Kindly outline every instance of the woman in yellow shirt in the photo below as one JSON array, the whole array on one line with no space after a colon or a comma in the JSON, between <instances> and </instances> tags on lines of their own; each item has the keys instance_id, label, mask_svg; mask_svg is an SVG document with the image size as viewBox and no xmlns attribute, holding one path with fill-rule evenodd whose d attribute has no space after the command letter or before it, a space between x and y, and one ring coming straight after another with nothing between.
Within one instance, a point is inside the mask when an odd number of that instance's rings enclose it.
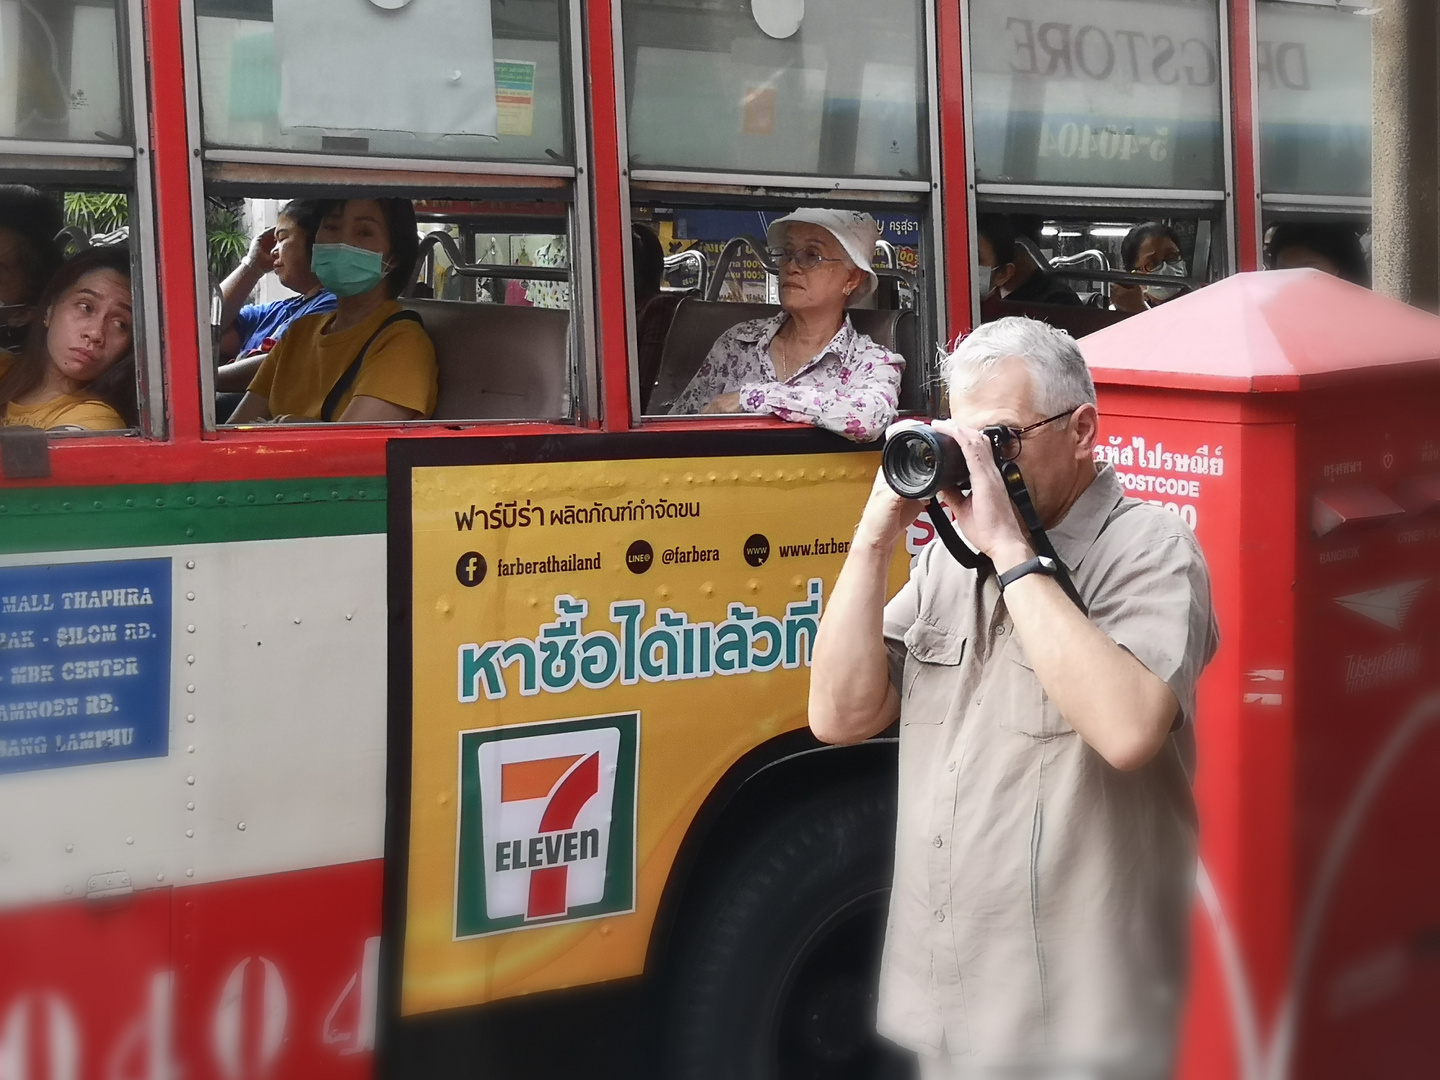
<instances>
[{"instance_id":1,"label":"woman in yellow shirt","mask_svg":"<svg viewBox=\"0 0 1440 1080\"><path fill-rule=\"evenodd\" d=\"M13 358L0 356L0 425L99 431L124 429L134 423L135 398L129 249L119 245L88 249L72 258L58 270L35 308L44 316L33 322L23 350Z\"/></svg>"},{"instance_id":2,"label":"woman in yellow shirt","mask_svg":"<svg viewBox=\"0 0 1440 1080\"><path fill-rule=\"evenodd\" d=\"M322 206L312 249L312 269L323 285L337 296L336 310L296 319L265 359L229 422L235 424L275 421L385 422L427 418L434 410L438 388L438 370L433 345L416 317L403 312L395 299L411 280L418 252L418 236L413 204L405 198L331 200Z\"/></svg>"}]
</instances>

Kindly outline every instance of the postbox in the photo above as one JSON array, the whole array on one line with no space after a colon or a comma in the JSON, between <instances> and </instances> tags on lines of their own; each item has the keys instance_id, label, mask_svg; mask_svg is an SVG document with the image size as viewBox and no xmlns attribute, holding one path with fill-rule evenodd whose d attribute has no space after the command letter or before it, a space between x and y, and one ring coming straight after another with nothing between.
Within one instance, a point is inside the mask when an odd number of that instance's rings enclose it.
<instances>
[{"instance_id":1,"label":"postbox","mask_svg":"<svg viewBox=\"0 0 1440 1080\"><path fill-rule=\"evenodd\" d=\"M1440 319L1313 270L1240 274L1084 338L1080 345L1098 384L1103 426L1097 456L1113 464L1130 495L1169 507L1193 527L1207 556L1223 641L1199 688L1197 798L1200 810L1202 863L1198 882L1190 1000L1180 1075L1187 1080L1440 1076L1440 672Z\"/></svg>"}]
</instances>

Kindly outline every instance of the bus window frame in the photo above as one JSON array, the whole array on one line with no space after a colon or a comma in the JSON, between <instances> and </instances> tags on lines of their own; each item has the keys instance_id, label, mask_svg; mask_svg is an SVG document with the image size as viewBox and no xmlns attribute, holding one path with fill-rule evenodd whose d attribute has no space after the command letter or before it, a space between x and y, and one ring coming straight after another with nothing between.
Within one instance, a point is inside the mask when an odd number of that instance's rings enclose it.
<instances>
[{"instance_id":1,"label":"bus window frame","mask_svg":"<svg viewBox=\"0 0 1440 1080\"><path fill-rule=\"evenodd\" d=\"M198 21L193 0L180 0L192 243L197 324L199 432L201 440L289 440L301 434L328 436L334 424L229 427L217 425L209 314L211 296L204 224L207 165L222 171L274 170L247 182L272 186L289 176L310 189L333 185L339 191L452 187L521 187L526 180L541 180L540 188L563 182L570 211L567 224L571 266L569 351L574 392L570 417L554 421L508 420L438 421L426 419L392 424L344 424L344 428L354 432L447 430L539 423L561 428L596 426L599 414L600 374L591 305L587 300L595 288L592 194L585 167L590 149L587 129L585 19L583 0L566 0L572 129L571 138L576 164L538 164L498 160L375 157L286 150L209 149L204 142L199 68Z\"/></svg>"},{"instance_id":2,"label":"bus window frame","mask_svg":"<svg viewBox=\"0 0 1440 1080\"><path fill-rule=\"evenodd\" d=\"M939 7L949 7L958 0L922 0L925 38L926 152L931 178L923 180L805 176L707 170L630 168L622 0L610 0L610 29L613 36L613 83L620 176L620 208L623 243L623 288L630 427L666 431L677 426L742 429L773 426L781 422L767 416L683 417L646 416L641 412L633 266L630 239L634 219L632 182L648 191L661 184L678 194L738 197L742 199L819 204L827 194L844 203L879 203L885 193L921 198L919 209L931 262L924 272L924 288L917 290L920 323L938 344L950 341L953 307L947 287L944 253L946 197L941 120L942 105ZM922 333L920 359L925 368L928 411L935 416L940 403L934 372L935 365ZM967 142L966 168L974 172Z\"/></svg>"},{"instance_id":3,"label":"bus window frame","mask_svg":"<svg viewBox=\"0 0 1440 1080\"><path fill-rule=\"evenodd\" d=\"M0 145L5 170L15 182L24 182L26 172L74 177L90 174L98 178L113 176L127 195L133 322L132 340L136 343L136 389L139 426L125 433L88 434L65 442L112 445L134 443L136 429L141 439L156 441L168 438L168 416L160 311L154 180L151 171L150 93L147 62L144 0L116 0L117 58L122 99L128 111L129 142L121 144L57 140L2 139Z\"/></svg>"},{"instance_id":4,"label":"bus window frame","mask_svg":"<svg viewBox=\"0 0 1440 1080\"><path fill-rule=\"evenodd\" d=\"M1250 71L1247 92L1253 94L1255 56L1249 45L1254 26L1248 11L1238 20L1232 19L1230 0L1208 0L1216 10L1217 24L1223 189L1181 189L1087 185L980 183L977 178L973 109L964 111L966 143L966 188L972 195L966 208L970 237L969 264L978 265L978 234L976 230L981 199L991 204L1010 198L1021 199L1052 199L1056 207L1150 207L1160 212L1193 209L1198 202L1220 207L1218 226L1224 238L1225 264L1231 273L1251 267L1241 265L1236 232L1254 231L1257 212L1252 184L1237 184L1236 124L1234 106L1233 50L1242 39L1247 48ZM965 97L971 99L972 51L970 0L962 0L961 39ZM972 325L980 325L980 297L971 290L969 305ZM1237 199L1237 186L1249 200ZM1252 138L1254 125L1245 117ZM1253 171L1254 156L1249 162Z\"/></svg>"}]
</instances>

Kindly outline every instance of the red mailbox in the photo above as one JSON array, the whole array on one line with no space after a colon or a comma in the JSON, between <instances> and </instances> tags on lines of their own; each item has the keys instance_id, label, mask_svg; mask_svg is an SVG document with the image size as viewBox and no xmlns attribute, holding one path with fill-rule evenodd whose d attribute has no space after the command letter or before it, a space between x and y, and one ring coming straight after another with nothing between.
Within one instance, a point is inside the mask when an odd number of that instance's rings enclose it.
<instances>
[{"instance_id":1,"label":"red mailbox","mask_svg":"<svg viewBox=\"0 0 1440 1080\"><path fill-rule=\"evenodd\" d=\"M1099 384L1103 423L1100 456L1113 463L1130 494L1166 505L1194 527L1209 561L1223 643L1200 685L1198 778L1202 856L1190 1007L1181 1074L1186 1080L1440 1076L1440 671L1440 319L1312 270L1239 275L1087 337L1080 344Z\"/></svg>"}]
</instances>

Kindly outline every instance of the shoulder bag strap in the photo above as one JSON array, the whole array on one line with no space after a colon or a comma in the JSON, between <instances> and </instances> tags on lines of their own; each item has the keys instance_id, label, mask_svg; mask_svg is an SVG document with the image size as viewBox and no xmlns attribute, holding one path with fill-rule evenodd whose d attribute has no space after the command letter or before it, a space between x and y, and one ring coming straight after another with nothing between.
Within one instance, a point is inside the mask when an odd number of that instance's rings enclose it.
<instances>
[{"instance_id":1,"label":"shoulder bag strap","mask_svg":"<svg viewBox=\"0 0 1440 1080\"><path fill-rule=\"evenodd\" d=\"M339 403L356 379L370 347L381 334L392 325L402 321L414 322L423 328L423 321L417 313L402 309L386 318L363 345L352 362L339 378L325 398L321 411L320 419L325 422L333 422Z\"/></svg>"}]
</instances>

